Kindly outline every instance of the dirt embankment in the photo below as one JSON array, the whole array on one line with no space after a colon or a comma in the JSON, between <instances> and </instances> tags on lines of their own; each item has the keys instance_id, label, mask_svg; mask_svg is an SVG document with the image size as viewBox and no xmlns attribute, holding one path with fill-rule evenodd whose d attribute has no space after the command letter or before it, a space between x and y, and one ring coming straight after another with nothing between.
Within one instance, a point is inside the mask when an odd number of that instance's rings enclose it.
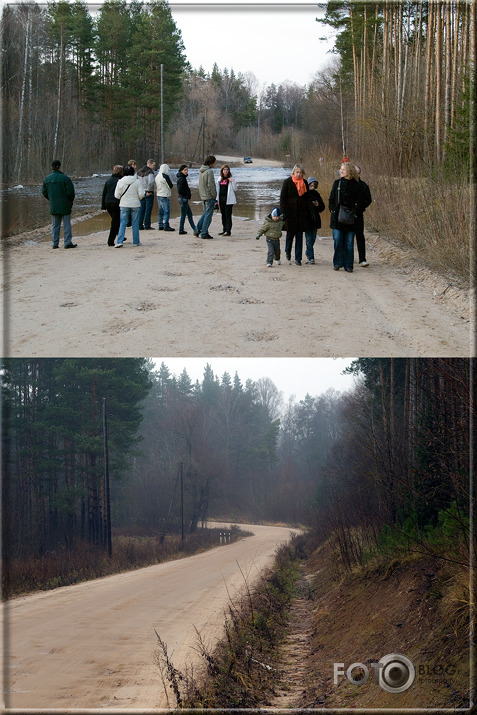
<instances>
[{"instance_id":1,"label":"dirt embankment","mask_svg":"<svg viewBox=\"0 0 477 715\"><path fill-rule=\"evenodd\" d=\"M444 615L443 606L452 596L448 589L457 589L457 582L465 583L466 574L463 568L456 579L456 567L431 558L411 558L365 569L352 575L336 579L335 562L332 551L328 547L319 551L308 563L306 577L307 587L293 605L289 626L289 634L282 649L280 677L274 699L266 705L274 709L291 708L379 708L393 710L408 708L465 708L469 706L468 690L470 658L467 635L468 615L464 599ZM373 665L389 654L406 655L414 665L416 673L414 683L402 693L389 693L375 682ZM346 677L347 668L354 663L363 663L370 673L367 683L353 684ZM350 675L357 681L360 676L360 669L354 669ZM335 684L334 663L342 665L336 679Z\"/></svg>"}]
</instances>

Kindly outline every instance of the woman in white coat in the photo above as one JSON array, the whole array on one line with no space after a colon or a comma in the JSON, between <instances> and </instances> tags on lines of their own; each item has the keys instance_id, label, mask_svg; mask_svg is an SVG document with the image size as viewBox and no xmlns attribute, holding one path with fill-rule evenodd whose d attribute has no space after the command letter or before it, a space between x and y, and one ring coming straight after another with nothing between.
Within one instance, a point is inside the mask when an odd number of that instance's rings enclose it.
<instances>
[{"instance_id":1,"label":"woman in white coat","mask_svg":"<svg viewBox=\"0 0 477 715\"><path fill-rule=\"evenodd\" d=\"M120 226L117 238L116 247L122 247L125 235L126 226L130 220L132 225L133 245L136 246L141 245L139 238L139 216L141 201L145 194L144 190L140 182L136 177L133 167L128 166L123 169L123 176L117 183L114 195L119 200L120 214Z\"/></svg>"},{"instance_id":2,"label":"woman in white coat","mask_svg":"<svg viewBox=\"0 0 477 715\"><path fill-rule=\"evenodd\" d=\"M237 185L235 179L232 177L229 165L223 165L220 170L220 176L217 182L217 200L220 208L222 219L223 231L218 235L230 236L232 225L232 214L233 206L236 202L236 193Z\"/></svg>"}]
</instances>

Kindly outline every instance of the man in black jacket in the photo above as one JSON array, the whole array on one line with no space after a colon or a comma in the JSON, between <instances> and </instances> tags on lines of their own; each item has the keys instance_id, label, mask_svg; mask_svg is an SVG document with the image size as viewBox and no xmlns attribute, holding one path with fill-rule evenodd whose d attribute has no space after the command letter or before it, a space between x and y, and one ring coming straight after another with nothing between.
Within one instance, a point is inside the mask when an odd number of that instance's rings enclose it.
<instances>
[{"instance_id":1,"label":"man in black jacket","mask_svg":"<svg viewBox=\"0 0 477 715\"><path fill-rule=\"evenodd\" d=\"M188 233L184 230L185 219L186 216L193 231L194 232L198 231L193 220L192 212L189 205L189 201L191 197L191 192L187 181L188 169L187 164L182 164L179 169L178 173L176 174L177 182L178 199L181 208L181 212L179 228L179 235L184 235Z\"/></svg>"}]
</instances>

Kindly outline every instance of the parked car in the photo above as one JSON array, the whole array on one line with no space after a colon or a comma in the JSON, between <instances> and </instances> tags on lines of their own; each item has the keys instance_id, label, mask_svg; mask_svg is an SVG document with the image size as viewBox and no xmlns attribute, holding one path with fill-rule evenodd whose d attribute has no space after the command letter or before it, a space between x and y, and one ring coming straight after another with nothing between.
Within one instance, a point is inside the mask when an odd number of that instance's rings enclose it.
<instances>
[{"instance_id":1,"label":"parked car","mask_svg":"<svg viewBox=\"0 0 477 715\"><path fill-rule=\"evenodd\" d=\"M253 163L252 158L247 156L248 157L244 157L243 161L245 162L243 163Z\"/></svg>"}]
</instances>

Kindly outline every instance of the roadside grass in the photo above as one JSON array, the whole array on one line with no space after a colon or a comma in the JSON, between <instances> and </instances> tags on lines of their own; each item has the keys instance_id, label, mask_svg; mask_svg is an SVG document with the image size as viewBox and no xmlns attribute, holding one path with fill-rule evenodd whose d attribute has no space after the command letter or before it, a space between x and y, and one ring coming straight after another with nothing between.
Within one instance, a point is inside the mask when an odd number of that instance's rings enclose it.
<instances>
[{"instance_id":1,"label":"roadside grass","mask_svg":"<svg viewBox=\"0 0 477 715\"><path fill-rule=\"evenodd\" d=\"M392 176L383 173L383 164L374 160L361 165L363 180L369 185L373 201L364 214L365 232L367 228L403 246L411 247L415 254L436 270L452 279L460 279L468 289L475 277L475 270L471 242L475 233L474 190L465 175L451 179L441 170L435 167L423 170L420 178ZM310 152L306 165L309 173L316 171L315 175L323 178L319 185L319 190L327 207L330 190L339 168L339 159L334 161L327 157L321 166L319 162L319 152ZM322 216L323 227L329 227L329 215L328 210Z\"/></svg>"},{"instance_id":2,"label":"roadside grass","mask_svg":"<svg viewBox=\"0 0 477 715\"><path fill-rule=\"evenodd\" d=\"M188 556L220 545L220 535L225 529L211 528L204 528L186 536L183 541L180 534L168 534L162 543L157 533L151 530L140 534L133 533L126 529L113 530L112 541L112 558L110 559L103 548L83 542L77 542L69 549L64 548L48 553L42 557L14 558L5 560L2 572L2 594L5 599L39 590L48 590L121 572L128 571ZM230 530L230 543L251 534L242 530L237 526L232 526Z\"/></svg>"},{"instance_id":3,"label":"roadside grass","mask_svg":"<svg viewBox=\"0 0 477 715\"><path fill-rule=\"evenodd\" d=\"M273 693L277 678L277 650L285 635L290 607L295 596L300 573L300 565L306 555L306 535L293 536L290 542L277 550L274 564L251 589L244 576L244 590L237 602L230 600L225 617L224 636L213 649L209 649L197 633L197 650L202 658L203 666L200 671L187 670L184 674L175 669L167 652L167 646L157 633L158 649L156 660L166 692L173 691L175 702L172 707L199 709L216 709L253 708L266 702Z\"/></svg>"}]
</instances>

